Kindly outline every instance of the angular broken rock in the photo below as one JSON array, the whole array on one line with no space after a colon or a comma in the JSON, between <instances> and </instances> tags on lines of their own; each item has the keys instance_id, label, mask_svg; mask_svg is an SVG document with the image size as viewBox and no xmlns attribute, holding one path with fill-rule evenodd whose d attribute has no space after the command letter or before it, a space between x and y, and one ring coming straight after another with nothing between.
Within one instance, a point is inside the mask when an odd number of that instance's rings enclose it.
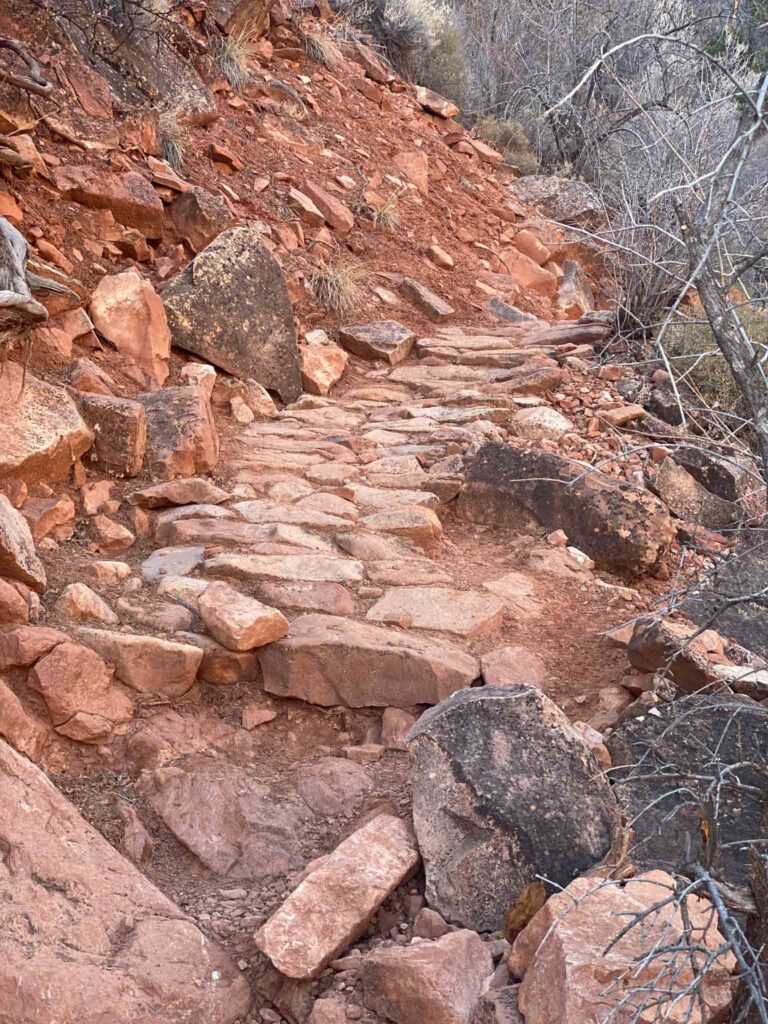
<instances>
[{"instance_id":1,"label":"angular broken rock","mask_svg":"<svg viewBox=\"0 0 768 1024\"><path fill-rule=\"evenodd\" d=\"M563 886L601 860L609 852L620 817L610 788L593 757L560 710L537 689L522 685L468 690L457 694L423 714L408 737L414 765L414 824L425 865L427 902L448 920L479 931L494 931L502 926L505 913L529 884L541 876Z\"/></svg>"},{"instance_id":2,"label":"angular broken rock","mask_svg":"<svg viewBox=\"0 0 768 1024\"><path fill-rule=\"evenodd\" d=\"M89 165L57 167L54 172L54 182L61 195L92 209L109 209L118 222L128 227L136 228L149 238L161 238L164 210L163 203L147 179L137 172L111 173Z\"/></svg>"},{"instance_id":3,"label":"angular broken rock","mask_svg":"<svg viewBox=\"0 0 768 1024\"><path fill-rule=\"evenodd\" d=\"M547 682L549 675L546 665L539 655L521 646L509 646L500 648L483 655L481 659L483 677L487 686L504 686L518 684L541 687Z\"/></svg>"},{"instance_id":4,"label":"angular broken rock","mask_svg":"<svg viewBox=\"0 0 768 1024\"><path fill-rule=\"evenodd\" d=\"M229 493L218 487L208 480L195 477L189 477L169 481L150 486L127 495L129 503L150 509L191 504L219 504L230 497Z\"/></svg>"},{"instance_id":5,"label":"angular broken rock","mask_svg":"<svg viewBox=\"0 0 768 1024\"><path fill-rule=\"evenodd\" d=\"M16 580L39 592L44 591L46 584L46 576L44 568L36 554L34 542L28 525L22 514L15 509L4 493L0 493L0 575L10 580Z\"/></svg>"},{"instance_id":6,"label":"angular broken rock","mask_svg":"<svg viewBox=\"0 0 768 1024\"><path fill-rule=\"evenodd\" d=\"M110 738L114 726L130 721L133 715L133 704L129 697L112 683L113 669L94 651L79 644L61 643L38 661L30 672L29 686L43 696L56 731L81 742L98 743Z\"/></svg>"},{"instance_id":7,"label":"angular broken rock","mask_svg":"<svg viewBox=\"0 0 768 1024\"><path fill-rule=\"evenodd\" d=\"M433 941L414 942L409 946L374 950L364 958L361 973L365 1006L384 1018L403 1024L470 1024L475 1007L487 980L493 972L493 960L489 948L474 931L458 930Z\"/></svg>"},{"instance_id":8,"label":"angular broken rock","mask_svg":"<svg viewBox=\"0 0 768 1024\"><path fill-rule=\"evenodd\" d=\"M250 229L239 227L225 231L211 243L179 274L171 281L163 296L171 329L173 345L198 355L241 379L252 379L278 394L286 403L295 400L301 393L298 352L292 307L281 268Z\"/></svg>"},{"instance_id":9,"label":"angular broken rock","mask_svg":"<svg viewBox=\"0 0 768 1024\"><path fill-rule=\"evenodd\" d=\"M382 360L394 366L403 361L410 353L416 338L415 332L394 321L379 321L363 325L342 327L339 331L339 340L342 345L356 356L368 360Z\"/></svg>"},{"instance_id":10,"label":"angular broken rock","mask_svg":"<svg viewBox=\"0 0 768 1024\"><path fill-rule=\"evenodd\" d=\"M308 979L318 976L326 966L364 932L372 915L398 885L415 872L419 863L419 854L412 831L406 821L383 813L355 832L335 849L318 868L311 872L267 922L256 936L257 945L283 974L295 979Z\"/></svg>"},{"instance_id":11,"label":"angular broken rock","mask_svg":"<svg viewBox=\"0 0 768 1024\"><path fill-rule=\"evenodd\" d=\"M695 985L691 960L724 948L724 939L717 929L717 916L708 900L694 893L687 897L687 919L674 900L676 880L659 870L620 883L608 884L602 879L579 878L551 897L515 941L509 963L511 973L524 979L517 995L526 1024L582 1024L586 1021L667 1021L671 1024L708 1024L723 1017L731 1003L731 972L736 964L732 953L726 950L712 960ZM668 899L670 903L655 910L654 905ZM648 1006L650 990L653 994L653 1007ZM642 915L633 928L633 915Z\"/></svg>"},{"instance_id":12,"label":"angular broken rock","mask_svg":"<svg viewBox=\"0 0 768 1024\"><path fill-rule=\"evenodd\" d=\"M164 767L143 776L138 788L171 831L213 872L227 878L261 879L296 870L304 864L299 837L312 816L299 800L289 797L277 799L268 786L259 783L247 768L203 754L194 754L180 767Z\"/></svg>"},{"instance_id":13,"label":"angular broken rock","mask_svg":"<svg viewBox=\"0 0 768 1024\"><path fill-rule=\"evenodd\" d=\"M66 586L57 600L55 607L58 612L66 616L72 621L86 621L91 620L100 621L112 626L118 622L118 617L100 596L83 583L74 583Z\"/></svg>"},{"instance_id":14,"label":"angular broken rock","mask_svg":"<svg viewBox=\"0 0 768 1024\"><path fill-rule=\"evenodd\" d=\"M189 385L162 389L138 396L146 411L147 429L147 465L153 477L162 480L169 480L178 477L190 477L196 474L209 472L215 468L219 457L219 439L207 394L200 386Z\"/></svg>"},{"instance_id":15,"label":"angular broken rock","mask_svg":"<svg viewBox=\"0 0 768 1024\"><path fill-rule=\"evenodd\" d=\"M460 498L460 507L464 514L486 524L519 526L521 514L527 512L548 530L562 529L574 545L594 559L598 565L636 575L650 571L658 565L673 540L674 530L671 520L655 497L628 484L552 453L525 450L491 442L483 446L466 469L466 487Z\"/></svg>"},{"instance_id":16,"label":"angular broken rock","mask_svg":"<svg viewBox=\"0 0 768 1024\"><path fill-rule=\"evenodd\" d=\"M662 463L651 484L653 489L670 509L672 513L680 518L716 531L727 529L737 524L744 514L736 503L724 499L710 492L684 468L668 456Z\"/></svg>"},{"instance_id":17,"label":"angular broken rock","mask_svg":"<svg viewBox=\"0 0 768 1024\"><path fill-rule=\"evenodd\" d=\"M180 696L193 686L203 655L202 650L189 644L185 644L150 636L137 635L85 628L78 630L78 638L82 643L96 651L107 661L114 665L117 678L133 689L141 693L155 693L170 697Z\"/></svg>"},{"instance_id":18,"label":"angular broken rock","mask_svg":"<svg viewBox=\"0 0 768 1024\"><path fill-rule=\"evenodd\" d=\"M367 613L367 618L371 621L453 633L468 637L498 633L503 623L505 605L501 599L492 594L470 591L459 591L445 588L424 586L404 586L388 590Z\"/></svg>"},{"instance_id":19,"label":"angular broken rock","mask_svg":"<svg viewBox=\"0 0 768 1024\"><path fill-rule=\"evenodd\" d=\"M196 186L187 190L175 199L170 209L171 218L180 237L186 240L195 253L199 252L227 229L233 227L235 220L224 198L220 195L214 195L202 188Z\"/></svg>"},{"instance_id":20,"label":"angular broken rock","mask_svg":"<svg viewBox=\"0 0 768 1024\"><path fill-rule=\"evenodd\" d=\"M322 396L326 395L341 377L348 361L347 353L338 345L301 345L300 350L300 367L302 384L306 393Z\"/></svg>"},{"instance_id":21,"label":"angular broken rock","mask_svg":"<svg viewBox=\"0 0 768 1024\"><path fill-rule=\"evenodd\" d=\"M391 534L424 547L432 546L442 535L441 521L433 510L419 506L402 506L383 510L366 517L359 522L361 526L373 532Z\"/></svg>"},{"instance_id":22,"label":"angular broken rock","mask_svg":"<svg viewBox=\"0 0 768 1024\"><path fill-rule=\"evenodd\" d=\"M416 90L416 102L429 112L446 119L454 118L460 113L460 109L456 104L437 93L425 87L418 87Z\"/></svg>"},{"instance_id":23,"label":"angular broken rock","mask_svg":"<svg viewBox=\"0 0 768 1024\"><path fill-rule=\"evenodd\" d=\"M45 725L27 713L16 695L0 677L0 735L21 753L33 761L37 762L47 741L49 730Z\"/></svg>"},{"instance_id":24,"label":"angular broken rock","mask_svg":"<svg viewBox=\"0 0 768 1024\"><path fill-rule=\"evenodd\" d=\"M288 636L261 651L259 657L266 691L284 697L294 697L323 706L344 705L349 707L392 706L408 708L418 704L436 704L458 689L470 686L479 673L477 661L449 643L435 643L390 630L332 616L309 614L294 620Z\"/></svg>"},{"instance_id":25,"label":"angular broken rock","mask_svg":"<svg viewBox=\"0 0 768 1024\"><path fill-rule=\"evenodd\" d=\"M94 444L89 460L96 469L113 475L131 477L139 473L143 463L147 437L145 412L141 403L128 399L92 394L81 394L78 399L79 408L86 422L94 434Z\"/></svg>"},{"instance_id":26,"label":"angular broken rock","mask_svg":"<svg viewBox=\"0 0 768 1024\"><path fill-rule=\"evenodd\" d=\"M197 603L199 614L214 638L230 650L246 652L273 642L285 636L289 629L289 622L278 610L240 593L225 583L211 583L200 596Z\"/></svg>"},{"instance_id":27,"label":"angular broken rock","mask_svg":"<svg viewBox=\"0 0 768 1024\"><path fill-rule=\"evenodd\" d=\"M441 322L449 319L455 312L454 308L437 294L413 279L405 278L400 286L403 293L427 318L435 322Z\"/></svg>"},{"instance_id":28,"label":"angular broken rock","mask_svg":"<svg viewBox=\"0 0 768 1024\"><path fill-rule=\"evenodd\" d=\"M28 667L57 645L70 639L65 633L48 627L20 626L0 633L0 671L10 668Z\"/></svg>"},{"instance_id":29,"label":"angular broken rock","mask_svg":"<svg viewBox=\"0 0 768 1024\"><path fill-rule=\"evenodd\" d=\"M134 269L118 274L102 277L93 293L89 309L95 327L118 351L121 356L134 363L161 386L167 379L171 337L163 302L150 283Z\"/></svg>"},{"instance_id":30,"label":"angular broken rock","mask_svg":"<svg viewBox=\"0 0 768 1024\"><path fill-rule=\"evenodd\" d=\"M64 478L69 472L72 466L92 446L93 434L81 416L73 400L64 389L41 381L29 373L24 374L24 367L14 362L4 361L0 375L0 423L2 427L2 444L0 448L0 481L7 477L14 477L30 483L42 480L49 482Z\"/></svg>"},{"instance_id":31,"label":"angular broken rock","mask_svg":"<svg viewBox=\"0 0 768 1024\"><path fill-rule=\"evenodd\" d=\"M232 1024L248 1013L251 1002L248 984L232 960L201 933L187 917L85 821L43 773L0 742L0 834L16 868L0 873L0 908L2 1017L5 1024L108 1021L112 1024L175 1024L193 1018L201 1024ZM115 956L115 939L121 936L119 956Z\"/></svg>"}]
</instances>

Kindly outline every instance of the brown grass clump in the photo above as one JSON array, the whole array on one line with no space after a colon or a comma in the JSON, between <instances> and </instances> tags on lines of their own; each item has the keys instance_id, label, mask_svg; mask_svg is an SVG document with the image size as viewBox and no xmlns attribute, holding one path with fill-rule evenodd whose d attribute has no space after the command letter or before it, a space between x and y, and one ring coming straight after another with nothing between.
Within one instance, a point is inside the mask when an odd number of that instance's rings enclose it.
<instances>
[{"instance_id":1,"label":"brown grass clump","mask_svg":"<svg viewBox=\"0 0 768 1024\"><path fill-rule=\"evenodd\" d=\"M516 167L521 175L535 174L538 169L538 159L522 126L516 121L499 119L490 116L482 118L477 126L477 136L487 142L503 154L506 164Z\"/></svg>"},{"instance_id":2,"label":"brown grass clump","mask_svg":"<svg viewBox=\"0 0 768 1024\"><path fill-rule=\"evenodd\" d=\"M341 52L335 42L327 36L313 33L305 33L303 39L303 47L308 58L328 68L332 68L336 66L341 58Z\"/></svg>"},{"instance_id":3,"label":"brown grass clump","mask_svg":"<svg viewBox=\"0 0 768 1024\"><path fill-rule=\"evenodd\" d=\"M348 257L342 257L331 264L315 269L308 278L308 286L317 299L327 308L343 316L349 316L359 307L363 298L362 281L367 277L365 269L360 263Z\"/></svg>"},{"instance_id":4,"label":"brown grass clump","mask_svg":"<svg viewBox=\"0 0 768 1024\"><path fill-rule=\"evenodd\" d=\"M184 161L185 129L179 118L177 111L168 109L162 112L159 117L158 128L163 157L174 170L181 171Z\"/></svg>"}]
</instances>

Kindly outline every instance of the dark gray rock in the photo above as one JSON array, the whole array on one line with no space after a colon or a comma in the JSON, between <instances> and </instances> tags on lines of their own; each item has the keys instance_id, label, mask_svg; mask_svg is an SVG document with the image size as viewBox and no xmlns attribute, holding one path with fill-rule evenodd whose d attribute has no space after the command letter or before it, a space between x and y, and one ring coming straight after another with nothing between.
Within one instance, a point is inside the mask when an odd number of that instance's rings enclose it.
<instances>
[{"instance_id":1,"label":"dark gray rock","mask_svg":"<svg viewBox=\"0 0 768 1024\"><path fill-rule=\"evenodd\" d=\"M682 424L682 416L677 399L670 386L659 385L652 390L644 406L655 416L669 425L678 426Z\"/></svg>"},{"instance_id":2,"label":"dark gray rock","mask_svg":"<svg viewBox=\"0 0 768 1024\"><path fill-rule=\"evenodd\" d=\"M421 716L408 737L413 760L414 825L425 866L427 902L448 920L482 932L499 930L509 907L538 875L563 886L602 860L610 849L618 819L617 808L609 785L593 757L558 707L537 689L522 685L467 690L456 694Z\"/></svg>"},{"instance_id":3,"label":"dark gray rock","mask_svg":"<svg viewBox=\"0 0 768 1024\"><path fill-rule=\"evenodd\" d=\"M654 492L662 499L673 514L686 521L695 523L715 531L725 530L736 525L742 519L742 511L739 506L712 493L694 478L676 459L666 458L657 471L651 483Z\"/></svg>"},{"instance_id":4,"label":"dark gray rock","mask_svg":"<svg viewBox=\"0 0 768 1024\"><path fill-rule=\"evenodd\" d=\"M768 587L768 541L755 542L749 539L735 551L726 555L691 588L683 606L684 613L697 624L712 628L764 658L768 658Z\"/></svg>"},{"instance_id":5,"label":"dark gray rock","mask_svg":"<svg viewBox=\"0 0 768 1024\"><path fill-rule=\"evenodd\" d=\"M546 452L524 450L498 443L490 443L483 446L467 468L465 489L460 498L460 509L466 517L488 525L518 527L528 514L548 530L563 529L571 542L602 566L635 575L650 571L659 563L674 535L672 521L656 498L649 493L577 463Z\"/></svg>"},{"instance_id":6,"label":"dark gray rock","mask_svg":"<svg viewBox=\"0 0 768 1024\"><path fill-rule=\"evenodd\" d=\"M512 985L495 991L490 991L481 996L476 1006L472 1020L472 1024L525 1024L524 1018L519 1008L518 1001L519 985Z\"/></svg>"},{"instance_id":7,"label":"dark gray rock","mask_svg":"<svg viewBox=\"0 0 768 1024\"><path fill-rule=\"evenodd\" d=\"M266 388L277 392L284 401L294 401L301 393L299 358L292 308L282 270L273 257L248 228L227 229L202 250L192 262L170 282L163 294L174 346L198 355L239 378L256 380Z\"/></svg>"},{"instance_id":8,"label":"dark gray rock","mask_svg":"<svg viewBox=\"0 0 768 1024\"><path fill-rule=\"evenodd\" d=\"M606 741L615 767L611 774L614 790L625 817L633 822L634 838L630 856L639 871L658 869L673 871L702 858L702 814L717 806L710 832L717 840L713 871L721 880L734 885L746 885L749 874L749 843L764 837L763 818L768 760L768 709L744 696L698 693L668 704L657 705L650 714L645 707L637 717L627 717ZM722 786L716 790L715 783L726 766L736 766L722 776Z\"/></svg>"},{"instance_id":9,"label":"dark gray rock","mask_svg":"<svg viewBox=\"0 0 768 1024\"><path fill-rule=\"evenodd\" d=\"M526 313L520 310L516 307L499 298L490 297L485 304L485 310L495 317L502 320L512 323L522 324L527 323L535 324L539 322L537 318L531 314Z\"/></svg>"},{"instance_id":10,"label":"dark gray rock","mask_svg":"<svg viewBox=\"0 0 768 1024\"><path fill-rule=\"evenodd\" d=\"M744 466L732 459L720 456L704 448L681 445L674 451L674 460L691 474L695 480L713 494L728 502L737 502L748 494L760 487L759 477Z\"/></svg>"}]
</instances>

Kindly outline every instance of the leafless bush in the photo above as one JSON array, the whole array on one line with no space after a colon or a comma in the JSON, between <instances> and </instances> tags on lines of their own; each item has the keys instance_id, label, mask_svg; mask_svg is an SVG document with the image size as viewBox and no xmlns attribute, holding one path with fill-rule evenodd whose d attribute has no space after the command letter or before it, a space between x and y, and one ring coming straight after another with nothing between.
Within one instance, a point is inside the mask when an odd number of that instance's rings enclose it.
<instances>
[{"instance_id":1,"label":"leafless bush","mask_svg":"<svg viewBox=\"0 0 768 1024\"><path fill-rule=\"evenodd\" d=\"M477 125L477 133L480 138L488 142L503 154L506 163L516 167L522 175L534 174L538 169L538 163L536 155L522 125L515 121L509 120L503 120L489 115L482 118Z\"/></svg>"}]
</instances>

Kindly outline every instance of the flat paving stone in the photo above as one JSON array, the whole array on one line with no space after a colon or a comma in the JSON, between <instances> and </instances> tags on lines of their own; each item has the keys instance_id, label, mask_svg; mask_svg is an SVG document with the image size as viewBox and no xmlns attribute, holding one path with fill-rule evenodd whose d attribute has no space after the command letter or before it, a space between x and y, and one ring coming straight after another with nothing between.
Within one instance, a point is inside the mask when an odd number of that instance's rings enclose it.
<instances>
[{"instance_id":1,"label":"flat paving stone","mask_svg":"<svg viewBox=\"0 0 768 1024\"><path fill-rule=\"evenodd\" d=\"M351 559L335 558L326 555L300 554L283 556L223 554L206 560L201 568L207 575L231 577L242 579L273 579L291 581L322 582L357 582L363 579L363 563Z\"/></svg>"},{"instance_id":2,"label":"flat paving stone","mask_svg":"<svg viewBox=\"0 0 768 1024\"><path fill-rule=\"evenodd\" d=\"M492 594L473 591L461 591L445 588L418 586L404 586L388 590L367 613L367 618L372 621L423 629L448 632L467 637L495 634L499 632L503 623L505 606L501 599Z\"/></svg>"},{"instance_id":3,"label":"flat paving stone","mask_svg":"<svg viewBox=\"0 0 768 1024\"><path fill-rule=\"evenodd\" d=\"M403 361L410 353L416 338L415 332L395 321L378 321L363 325L354 325L341 328L339 332L339 341L349 351L361 358L369 360L383 360L393 366Z\"/></svg>"}]
</instances>

